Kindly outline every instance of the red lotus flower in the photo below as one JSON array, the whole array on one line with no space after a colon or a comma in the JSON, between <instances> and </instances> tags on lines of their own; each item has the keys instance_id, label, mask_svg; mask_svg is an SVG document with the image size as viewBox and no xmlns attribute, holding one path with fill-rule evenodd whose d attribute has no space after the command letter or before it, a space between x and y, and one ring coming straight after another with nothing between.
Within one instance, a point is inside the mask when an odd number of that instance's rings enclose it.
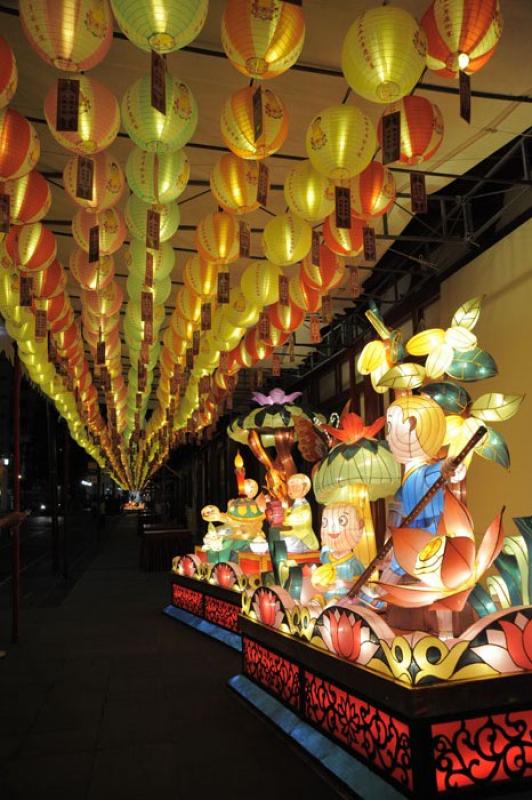
<instances>
[{"instance_id":1,"label":"red lotus flower","mask_svg":"<svg viewBox=\"0 0 532 800\"><path fill-rule=\"evenodd\" d=\"M282 622L283 616L283 611L279 599L274 592L267 589L263 589L256 593L253 607L257 616L258 620L264 624L274 628L278 628Z\"/></svg>"},{"instance_id":2,"label":"red lotus flower","mask_svg":"<svg viewBox=\"0 0 532 800\"><path fill-rule=\"evenodd\" d=\"M196 566L191 558L186 556L181 559L180 566L182 569L182 575L189 577L193 577L196 571Z\"/></svg>"},{"instance_id":3,"label":"red lotus flower","mask_svg":"<svg viewBox=\"0 0 532 800\"><path fill-rule=\"evenodd\" d=\"M340 427L337 428L329 425L320 426L329 433L333 437L347 444L353 444L362 438L371 438L383 428L385 421L384 417L379 417L375 422L366 427L361 417L354 413L349 413L343 412L340 418Z\"/></svg>"},{"instance_id":4,"label":"red lotus flower","mask_svg":"<svg viewBox=\"0 0 532 800\"><path fill-rule=\"evenodd\" d=\"M218 563L213 570L213 576L218 585L224 588L232 588L235 582L235 575L233 569L227 563Z\"/></svg>"},{"instance_id":5,"label":"red lotus flower","mask_svg":"<svg viewBox=\"0 0 532 800\"><path fill-rule=\"evenodd\" d=\"M321 630L321 635L328 649L335 653L339 656L352 661L356 661L360 655L361 643L361 634L362 620L358 619L353 615L335 608L331 612L323 615L322 620L323 626Z\"/></svg>"},{"instance_id":6,"label":"red lotus flower","mask_svg":"<svg viewBox=\"0 0 532 800\"><path fill-rule=\"evenodd\" d=\"M515 618L515 622L510 622L507 620L501 620L499 624L505 633L506 637L508 651L515 664L525 670L532 670L532 619L527 619L521 613Z\"/></svg>"}]
</instances>

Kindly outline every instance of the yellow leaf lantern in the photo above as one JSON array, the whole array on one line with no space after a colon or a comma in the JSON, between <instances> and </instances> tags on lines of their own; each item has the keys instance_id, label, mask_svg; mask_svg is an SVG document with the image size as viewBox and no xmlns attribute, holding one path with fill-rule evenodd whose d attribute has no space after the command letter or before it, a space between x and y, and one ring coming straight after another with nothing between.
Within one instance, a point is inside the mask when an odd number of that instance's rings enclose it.
<instances>
[{"instance_id":1,"label":"yellow leaf lantern","mask_svg":"<svg viewBox=\"0 0 532 800\"><path fill-rule=\"evenodd\" d=\"M155 50L160 53L168 53L183 48L197 37L204 25L208 9L208 0L156 0L111 0L112 9L119 26L130 41L135 45L145 51Z\"/></svg>"},{"instance_id":2,"label":"yellow leaf lantern","mask_svg":"<svg viewBox=\"0 0 532 800\"><path fill-rule=\"evenodd\" d=\"M8 105L16 91L18 79L18 74L15 56L12 49L5 39L0 36L0 110Z\"/></svg>"},{"instance_id":3,"label":"yellow leaf lantern","mask_svg":"<svg viewBox=\"0 0 532 800\"><path fill-rule=\"evenodd\" d=\"M423 97L415 95L411 95L387 107L384 114L392 113L397 111L401 112L400 143L400 161L409 165L419 164L430 159L440 147L443 140L444 128L443 118L439 107ZM378 126L378 133L379 143L382 148L382 121L380 120Z\"/></svg>"},{"instance_id":4,"label":"yellow leaf lantern","mask_svg":"<svg viewBox=\"0 0 532 800\"><path fill-rule=\"evenodd\" d=\"M86 199L77 196L77 179L79 167L79 156L69 159L66 164L63 173L63 181L65 190L74 203L95 213L114 207L120 199L123 193L125 185L124 173L119 163L108 151L95 154L92 159L93 163L92 199Z\"/></svg>"},{"instance_id":5,"label":"yellow leaf lantern","mask_svg":"<svg viewBox=\"0 0 532 800\"><path fill-rule=\"evenodd\" d=\"M301 162L291 169L287 175L284 186L284 196L290 211L310 223L320 222L333 211L335 206L335 192L333 182L315 170L310 161L306 160Z\"/></svg>"},{"instance_id":6,"label":"yellow leaf lantern","mask_svg":"<svg viewBox=\"0 0 532 800\"><path fill-rule=\"evenodd\" d=\"M56 256L57 250L55 236L41 222L18 226L12 226L6 238L6 248L8 253L15 265L24 271L36 271L44 269L52 263Z\"/></svg>"},{"instance_id":7,"label":"yellow leaf lantern","mask_svg":"<svg viewBox=\"0 0 532 800\"><path fill-rule=\"evenodd\" d=\"M303 259L310 250L312 242L312 229L310 224L291 213L291 211L271 218L264 228L262 240L264 254L269 261L280 266L295 264Z\"/></svg>"},{"instance_id":8,"label":"yellow leaf lantern","mask_svg":"<svg viewBox=\"0 0 532 800\"><path fill-rule=\"evenodd\" d=\"M143 242L146 241L148 212L151 210L156 211L159 215L159 240L162 242L169 240L176 232L179 226L180 220L180 212L179 207L176 203L160 204L150 204L142 202L136 195L131 194L127 202L125 212L125 221L131 235Z\"/></svg>"},{"instance_id":9,"label":"yellow leaf lantern","mask_svg":"<svg viewBox=\"0 0 532 800\"><path fill-rule=\"evenodd\" d=\"M250 86L234 92L226 101L222 110L220 125L222 137L227 147L236 155L243 159L261 160L271 155L279 150L286 139L288 132L288 113L285 105L281 98L269 88L261 88L261 96L263 132L255 142L255 133L253 107L253 97L258 87Z\"/></svg>"},{"instance_id":10,"label":"yellow leaf lantern","mask_svg":"<svg viewBox=\"0 0 532 800\"><path fill-rule=\"evenodd\" d=\"M336 218L333 212L326 220L323 227L323 234L326 245L332 252L342 256L346 256L353 257L359 255L363 249L363 232L364 222L352 214L350 228L341 228L336 225Z\"/></svg>"},{"instance_id":11,"label":"yellow leaf lantern","mask_svg":"<svg viewBox=\"0 0 532 800\"><path fill-rule=\"evenodd\" d=\"M206 261L196 254L187 258L183 268L183 278L185 286L201 298L208 298L213 296L217 290L217 286L218 266L212 262Z\"/></svg>"},{"instance_id":12,"label":"yellow leaf lantern","mask_svg":"<svg viewBox=\"0 0 532 800\"><path fill-rule=\"evenodd\" d=\"M126 225L121 210L114 208L95 214L91 213L84 209L80 209L72 219L72 231L74 239L80 248L89 253L89 232L92 227L99 226L99 247L100 255L110 255L118 250L123 244L126 234Z\"/></svg>"},{"instance_id":13,"label":"yellow leaf lantern","mask_svg":"<svg viewBox=\"0 0 532 800\"><path fill-rule=\"evenodd\" d=\"M210 185L211 191L219 205L227 211L238 214L246 214L258 208L260 204L257 198L258 189L259 167L257 163L239 158L233 154L223 154L215 165L210 176Z\"/></svg>"},{"instance_id":14,"label":"yellow leaf lantern","mask_svg":"<svg viewBox=\"0 0 532 800\"><path fill-rule=\"evenodd\" d=\"M240 286L242 292L247 301L256 306L262 307L276 302L279 298L279 277L283 271L276 265L268 261L259 262L255 261L249 264L244 271L241 277Z\"/></svg>"},{"instance_id":15,"label":"yellow leaf lantern","mask_svg":"<svg viewBox=\"0 0 532 800\"><path fill-rule=\"evenodd\" d=\"M130 153L126 165L126 172L129 188L142 201L148 203L169 203L175 201L186 188L190 174L190 167L186 154L183 149L168 153L159 154L145 151L135 147Z\"/></svg>"},{"instance_id":16,"label":"yellow leaf lantern","mask_svg":"<svg viewBox=\"0 0 532 800\"><path fill-rule=\"evenodd\" d=\"M0 111L0 180L16 179L29 173L35 166L39 159L40 153L40 143L34 127L21 115L12 108L5 108Z\"/></svg>"},{"instance_id":17,"label":"yellow leaf lantern","mask_svg":"<svg viewBox=\"0 0 532 800\"><path fill-rule=\"evenodd\" d=\"M401 8L386 5L364 11L355 20L345 36L342 52L342 69L347 82L353 91L372 102L381 103L390 103L410 93L418 81L425 67L425 60L427 47L425 34L413 16Z\"/></svg>"},{"instance_id":18,"label":"yellow leaf lantern","mask_svg":"<svg viewBox=\"0 0 532 800\"><path fill-rule=\"evenodd\" d=\"M34 170L26 175L0 185L0 192L10 195L10 222L16 224L26 224L39 221L48 213L51 203L51 197L50 186L44 177L38 172Z\"/></svg>"},{"instance_id":19,"label":"yellow leaf lantern","mask_svg":"<svg viewBox=\"0 0 532 800\"><path fill-rule=\"evenodd\" d=\"M130 273L135 275L139 278L144 279L146 274L146 265L149 253L151 257L153 266L153 277L156 281L166 278L172 273L175 263L175 253L171 245L166 242L160 244L159 250L148 250L143 242L138 239L133 238L130 243L128 251L124 254L124 261Z\"/></svg>"},{"instance_id":20,"label":"yellow leaf lantern","mask_svg":"<svg viewBox=\"0 0 532 800\"><path fill-rule=\"evenodd\" d=\"M501 37L503 25L499 0L433 0L420 22L426 34L428 47L427 58L427 67L442 77L457 78L460 70L471 74L481 69L492 56Z\"/></svg>"},{"instance_id":21,"label":"yellow leaf lantern","mask_svg":"<svg viewBox=\"0 0 532 800\"><path fill-rule=\"evenodd\" d=\"M86 75L81 75L76 78L79 82L79 98L78 127L77 131L61 131L57 129L57 80L50 88L44 102L44 113L50 131L55 140L68 151L82 155L89 155L105 149L110 146L117 136L120 126L120 112L117 100L113 94L106 86L95 79Z\"/></svg>"},{"instance_id":22,"label":"yellow leaf lantern","mask_svg":"<svg viewBox=\"0 0 532 800\"><path fill-rule=\"evenodd\" d=\"M224 49L233 66L247 77L262 80L273 78L288 70L297 60L301 52L305 36L305 27L303 11L294 4L280 0L270 0L258 3L251 0L228 0L225 6L222 22L221 36Z\"/></svg>"},{"instance_id":23,"label":"yellow leaf lantern","mask_svg":"<svg viewBox=\"0 0 532 800\"><path fill-rule=\"evenodd\" d=\"M107 0L21 0L19 5L22 28L33 49L47 63L61 70L72 72L86 71L94 67L104 59L111 45L113 30L113 17Z\"/></svg>"},{"instance_id":24,"label":"yellow leaf lantern","mask_svg":"<svg viewBox=\"0 0 532 800\"><path fill-rule=\"evenodd\" d=\"M199 296L185 286L180 288L177 293L175 304L176 312L186 320L192 322L196 322L199 320L201 311L201 300Z\"/></svg>"},{"instance_id":25,"label":"yellow leaf lantern","mask_svg":"<svg viewBox=\"0 0 532 800\"><path fill-rule=\"evenodd\" d=\"M396 193L395 180L391 171L377 161L372 161L365 170L350 180L351 213L364 220L369 220L373 217L379 217L390 211L395 201Z\"/></svg>"},{"instance_id":26,"label":"yellow leaf lantern","mask_svg":"<svg viewBox=\"0 0 532 800\"><path fill-rule=\"evenodd\" d=\"M74 248L70 256L69 265L71 272L83 289L95 291L106 288L113 279L115 270L113 256L106 255L102 255L98 261L94 262L89 262L87 253L80 248Z\"/></svg>"},{"instance_id":27,"label":"yellow leaf lantern","mask_svg":"<svg viewBox=\"0 0 532 800\"><path fill-rule=\"evenodd\" d=\"M161 113L151 105L151 75L143 76L127 89L123 97L121 107L123 125L132 141L141 149L160 154L181 149L194 135L198 119L198 110L196 101L189 87L183 82L166 73L166 114Z\"/></svg>"},{"instance_id":28,"label":"yellow leaf lantern","mask_svg":"<svg viewBox=\"0 0 532 800\"><path fill-rule=\"evenodd\" d=\"M366 168L370 162L376 149L377 143L374 127L369 118L355 106L338 104L327 108L314 117L306 132L306 146L308 157L316 170L331 180L343 180L351 178Z\"/></svg>"},{"instance_id":29,"label":"yellow leaf lantern","mask_svg":"<svg viewBox=\"0 0 532 800\"><path fill-rule=\"evenodd\" d=\"M198 253L203 259L219 265L232 263L238 259L240 254L239 226L231 214L224 212L216 212L208 215L201 220L196 228L195 241Z\"/></svg>"}]
</instances>

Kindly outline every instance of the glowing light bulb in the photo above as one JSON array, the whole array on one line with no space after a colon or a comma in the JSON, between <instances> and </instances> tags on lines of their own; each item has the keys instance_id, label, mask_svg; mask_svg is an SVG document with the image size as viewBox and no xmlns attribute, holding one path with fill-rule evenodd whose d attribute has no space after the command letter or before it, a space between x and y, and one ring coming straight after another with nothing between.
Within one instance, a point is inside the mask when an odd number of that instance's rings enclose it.
<instances>
[{"instance_id":1,"label":"glowing light bulb","mask_svg":"<svg viewBox=\"0 0 532 800\"><path fill-rule=\"evenodd\" d=\"M464 70L468 67L470 59L468 55L465 53L460 53L458 56L458 63L460 70Z\"/></svg>"}]
</instances>

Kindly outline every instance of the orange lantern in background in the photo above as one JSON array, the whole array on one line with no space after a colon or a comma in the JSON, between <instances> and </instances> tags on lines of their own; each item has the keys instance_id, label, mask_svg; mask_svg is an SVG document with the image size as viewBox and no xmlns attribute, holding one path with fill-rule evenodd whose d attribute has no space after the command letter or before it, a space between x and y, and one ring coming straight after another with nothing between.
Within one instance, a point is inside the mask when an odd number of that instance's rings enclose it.
<instances>
[{"instance_id":1,"label":"orange lantern in background","mask_svg":"<svg viewBox=\"0 0 532 800\"><path fill-rule=\"evenodd\" d=\"M85 209L80 209L73 218L72 225L73 237L80 248L89 253L89 232L92 227L99 226L99 245L100 255L109 255L117 251L123 244L127 230L122 212L117 207L95 214L91 213Z\"/></svg>"},{"instance_id":2,"label":"orange lantern in background","mask_svg":"<svg viewBox=\"0 0 532 800\"><path fill-rule=\"evenodd\" d=\"M115 272L114 259L110 256L101 256L99 260L95 262L89 262L87 253L79 248L75 248L71 253L69 263L70 269L73 275L79 283L82 289L94 291L98 291L106 288L112 280Z\"/></svg>"},{"instance_id":3,"label":"orange lantern in background","mask_svg":"<svg viewBox=\"0 0 532 800\"><path fill-rule=\"evenodd\" d=\"M424 97L411 95L387 107L384 114L400 111L401 115L400 144L400 161L409 165L415 165L426 161L432 157L439 148L443 140L444 126L443 118L439 108ZM379 120L378 129L378 139L382 148L382 120Z\"/></svg>"},{"instance_id":4,"label":"orange lantern in background","mask_svg":"<svg viewBox=\"0 0 532 800\"><path fill-rule=\"evenodd\" d=\"M125 185L124 173L118 161L108 152L96 153L92 158L94 166L92 193L92 200L80 198L76 195L77 185L77 176L79 165L79 157L75 157L68 160L63 171L63 179L65 191L76 204L93 212L99 212L114 207L121 198Z\"/></svg>"},{"instance_id":5,"label":"orange lantern in background","mask_svg":"<svg viewBox=\"0 0 532 800\"><path fill-rule=\"evenodd\" d=\"M295 331L301 325L304 320L305 314L304 310L291 302L286 305L282 305L278 302L265 309L272 325L280 331L287 333Z\"/></svg>"},{"instance_id":6,"label":"orange lantern in background","mask_svg":"<svg viewBox=\"0 0 532 800\"><path fill-rule=\"evenodd\" d=\"M18 75L15 57L12 49L5 39L0 36L0 110L8 105L15 93L17 88Z\"/></svg>"},{"instance_id":7,"label":"orange lantern in background","mask_svg":"<svg viewBox=\"0 0 532 800\"><path fill-rule=\"evenodd\" d=\"M0 180L8 180L18 178L27 174L34 168L39 159L40 153L40 143L34 127L21 115L12 108L5 108L0 111Z\"/></svg>"},{"instance_id":8,"label":"orange lantern in background","mask_svg":"<svg viewBox=\"0 0 532 800\"><path fill-rule=\"evenodd\" d=\"M258 87L248 86L233 93L226 101L223 108L220 123L222 137L226 145L235 155L245 159L261 160L278 151L286 139L288 132L288 114L285 104L278 95L268 88L262 88L261 96L263 131L260 137L255 142L253 103L253 97Z\"/></svg>"},{"instance_id":9,"label":"orange lantern in background","mask_svg":"<svg viewBox=\"0 0 532 800\"><path fill-rule=\"evenodd\" d=\"M391 209L395 201L396 194L395 181L391 171L377 161L372 161L364 171L350 180L351 212L358 217L365 220L383 215Z\"/></svg>"},{"instance_id":10,"label":"orange lantern in background","mask_svg":"<svg viewBox=\"0 0 532 800\"><path fill-rule=\"evenodd\" d=\"M240 254L239 227L233 216L225 212L215 212L204 217L198 224L196 229L195 240L197 251L202 258L215 264L229 264L237 260Z\"/></svg>"},{"instance_id":11,"label":"orange lantern in background","mask_svg":"<svg viewBox=\"0 0 532 800\"><path fill-rule=\"evenodd\" d=\"M49 266L56 257L57 247L54 235L40 221L26 225L12 226L6 238L6 248L15 265L24 271L42 270Z\"/></svg>"},{"instance_id":12,"label":"orange lantern in background","mask_svg":"<svg viewBox=\"0 0 532 800\"><path fill-rule=\"evenodd\" d=\"M93 291L82 290L82 301L86 304L88 309L91 313L106 316L111 316L115 314L120 310L123 300L123 291L120 285L116 281L112 281L105 289L97 292Z\"/></svg>"},{"instance_id":13,"label":"orange lantern in background","mask_svg":"<svg viewBox=\"0 0 532 800\"><path fill-rule=\"evenodd\" d=\"M457 78L460 70L471 74L481 69L492 56L501 36L503 25L499 0L433 0L420 22L426 34L428 44L427 67L443 77Z\"/></svg>"},{"instance_id":14,"label":"orange lantern in background","mask_svg":"<svg viewBox=\"0 0 532 800\"><path fill-rule=\"evenodd\" d=\"M75 72L85 71L94 67L104 59L111 45L113 32L113 17L107 0L37 0L20 0L19 6L22 28L32 48L46 63L60 70Z\"/></svg>"},{"instance_id":15,"label":"orange lantern in background","mask_svg":"<svg viewBox=\"0 0 532 800\"><path fill-rule=\"evenodd\" d=\"M232 153L228 153L221 156L211 172L210 179L210 185L211 191L219 205L228 211L238 214L248 213L258 208L260 204L257 198L258 187L259 167L256 162L239 158Z\"/></svg>"},{"instance_id":16,"label":"orange lantern in background","mask_svg":"<svg viewBox=\"0 0 532 800\"><path fill-rule=\"evenodd\" d=\"M291 301L299 308L306 312L316 313L321 307L321 292L310 288L304 281L300 274L292 277L289 282L289 296Z\"/></svg>"},{"instance_id":17,"label":"orange lantern in background","mask_svg":"<svg viewBox=\"0 0 532 800\"><path fill-rule=\"evenodd\" d=\"M195 322L199 320L201 309L201 300L196 293L192 291L185 286L179 289L176 295L175 308L177 313L186 321Z\"/></svg>"},{"instance_id":18,"label":"orange lantern in background","mask_svg":"<svg viewBox=\"0 0 532 800\"><path fill-rule=\"evenodd\" d=\"M55 296L64 291L66 284L66 275L59 261L54 260L48 267L35 273L33 279L33 293L36 298L50 298Z\"/></svg>"},{"instance_id":19,"label":"orange lantern in background","mask_svg":"<svg viewBox=\"0 0 532 800\"><path fill-rule=\"evenodd\" d=\"M48 299L44 305L44 309L47 315L47 319L50 324L65 318L67 314L73 313L70 301L66 293L62 292L52 298Z\"/></svg>"},{"instance_id":20,"label":"orange lantern in background","mask_svg":"<svg viewBox=\"0 0 532 800\"><path fill-rule=\"evenodd\" d=\"M4 185L0 184L0 192L10 195L10 219L13 224L26 224L39 221L47 214L51 204L51 193L49 184L39 172L34 170L15 180L7 181Z\"/></svg>"},{"instance_id":21,"label":"orange lantern in background","mask_svg":"<svg viewBox=\"0 0 532 800\"><path fill-rule=\"evenodd\" d=\"M218 269L217 265L212 262L206 261L196 254L188 257L183 268L183 278L185 286L197 295L204 298L210 297L216 293L217 289L217 281Z\"/></svg>"},{"instance_id":22,"label":"orange lantern in background","mask_svg":"<svg viewBox=\"0 0 532 800\"><path fill-rule=\"evenodd\" d=\"M320 254L319 265L313 264L312 251L303 259L300 273L302 279L309 288L325 293L330 289L340 285L345 276L345 268L343 263L339 256L331 251L325 244L320 244Z\"/></svg>"},{"instance_id":23,"label":"orange lantern in background","mask_svg":"<svg viewBox=\"0 0 532 800\"><path fill-rule=\"evenodd\" d=\"M222 22L221 38L224 49L233 66L243 74L253 79L263 80L273 78L288 70L297 60L301 52L305 36L305 23L302 9L293 4L279 0L271 0L267 3L245 2L238 0L228 0L225 6Z\"/></svg>"},{"instance_id":24,"label":"orange lantern in background","mask_svg":"<svg viewBox=\"0 0 532 800\"><path fill-rule=\"evenodd\" d=\"M56 126L57 108L57 80L51 87L46 96L44 103L44 112L48 126L52 135L57 142L68 151L82 155L89 155L105 149L111 145L118 133L120 126L120 111L118 103L112 92L104 85L93 78L82 74L79 78L79 97L78 130L73 132L58 131Z\"/></svg>"},{"instance_id":25,"label":"orange lantern in background","mask_svg":"<svg viewBox=\"0 0 532 800\"><path fill-rule=\"evenodd\" d=\"M342 256L346 256L353 257L359 255L363 249L363 231L364 223L357 217L352 214L350 228L337 228L335 214L331 214L326 220L323 227L323 235L326 245L332 252Z\"/></svg>"}]
</instances>

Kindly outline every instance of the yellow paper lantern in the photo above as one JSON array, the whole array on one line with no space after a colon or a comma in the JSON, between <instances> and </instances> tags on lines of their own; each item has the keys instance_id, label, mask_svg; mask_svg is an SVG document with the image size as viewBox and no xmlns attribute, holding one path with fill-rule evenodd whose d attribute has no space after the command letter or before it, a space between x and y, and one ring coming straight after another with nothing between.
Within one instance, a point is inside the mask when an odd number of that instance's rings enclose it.
<instances>
[{"instance_id":1,"label":"yellow paper lantern","mask_svg":"<svg viewBox=\"0 0 532 800\"><path fill-rule=\"evenodd\" d=\"M143 242L146 240L147 226L147 216L149 210L154 210L160 215L159 226L159 238L162 243L168 240L176 233L179 226L180 218L180 212L179 207L176 203L162 204L149 204L142 201L135 195L131 194L127 202L125 212L125 218L126 224L132 236Z\"/></svg>"},{"instance_id":2,"label":"yellow paper lantern","mask_svg":"<svg viewBox=\"0 0 532 800\"><path fill-rule=\"evenodd\" d=\"M361 172L368 166L376 150L377 142L374 126L368 117L356 107L348 105L335 105L327 108L313 118L307 130L306 139L307 153L312 164L316 170L332 180L341 180L348 179Z\"/></svg>"},{"instance_id":3,"label":"yellow paper lantern","mask_svg":"<svg viewBox=\"0 0 532 800\"><path fill-rule=\"evenodd\" d=\"M305 36L305 23L302 9L293 4L279 0L270 0L261 3L237 0L228 0L225 6L221 32L222 44L227 55L233 66L242 73L250 78L263 80L273 78L288 70L297 60L301 52Z\"/></svg>"},{"instance_id":4,"label":"yellow paper lantern","mask_svg":"<svg viewBox=\"0 0 532 800\"><path fill-rule=\"evenodd\" d=\"M20 0L19 6L21 23L25 34L36 53L47 63L61 70L73 72L85 71L94 67L105 58L112 42L113 26L113 17L107 0Z\"/></svg>"},{"instance_id":5,"label":"yellow paper lantern","mask_svg":"<svg viewBox=\"0 0 532 800\"><path fill-rule=\"evenodd\" d=\"M284 196L289 209L296 215L311 223L320 222L335 209L335 194L334 183L315 170L310 161L301 162L291 169L287 175L284 186Z\"/></svg>"},{"instance_id":6,"label":"yellow paper lantern","mask_svg":"<svg viewBox=\"0 0 532 800\"><path fill-rule=\"evenodd\" d=\"M160 53L169 53L184 47L197 37L204 25L208 9L208 0L155 0L111 0L113 12L120 27L129 40L138 47L146 51L154 50Z\"/></svg>"},{"instance_id":7,"label":"yellow paper lantern","mask_svg":"<svg viewBox=\"0 0 532 800\"><path fill-rule=\"evenodd\" d=\"M279 298L279 278L282 273L280 267L269 261L253 261L246 268L242 274L240 284L241 292L251 305L262 307L276 302Z\"/></svg>"},{"instance_id":8,"label":"yellow paper lantern","mask_svg":"<svg viewBox=\"0 0 532 800\"><path fill-rule=\"evenodd\" d=\"M271 218L264 228L262 240L264 254L269 261L280 266L295 264L303 259L310 250L312 242L312 229L308 222L301 219L290 212Z\"/></svg>"},{"instance_id":9,"label":"yellow paper lantern","mask_svg":"<svg viewBox=\"0 0 532 800\"><path fill-rule=\"evenodd\" d=\"M93 78L86 75L81 75L76 78L79 82L79 100L78 123L77 131L58 131L57 126L57 96L58 82L54 82L47 94L44 103L44 112L49 129L53 137L61 146L70 151L82 155L89 155L103 150L109 147L117 136L120 126L120 111L117 100L111 91L104 85Z\"/></svg>"},{"instance_id":10,"label":"yellow paper lantern","mask_svg":"<svg viewBox=\"0 0 532 800\"><path fill-rule=\"evenodd\" d=\"M152 260L153 268L153 277L155 281L161 280L171 275L175 264L175 253L171 245L166 242L160 244L159 250L148 250L143 242L138 239L132 238L130 245L124 256L124 260L129 272L144 280L146 273L146 266L148 255L149 254Z\"/></svg>"},{"instance_id":11,"label":"yellow paper lantern","mask_svg":"<svg viewBox=\"0 0 532 800\"><path fill-rule=\"evenodd\" d=\"M121 198L125 185L124 173L119 163L108 151L93 155L93 174L92 199L88 200L77 196L77 178L79 166L79 156L69 159L66 164L63 173L63 181L65 190L69 196L76 204L93 212L98 212L114 207Z\"/></svg>"},{"instance_id":12,"label":"yellow paper lantern","mask_svg":"<svg viewBox=\"0 0 532 800\"><path fill-rule=\"evenodd\" d=\"M0 110L8 105L15 93L17 88L18 76L16 61L12 48L4 38L0 36Z\"/></svg>"},{"instance_id":13,"label":"yellow paper lantern","mask_svg":"<svg viewBox=\"0 0 532 800\"><path fill-rule=\"evenodd\" d=\"M192 322L196 322L199 320L201 311L201 298L186 286L179 289L176 295L176 299L175 306L177 314L181 315L186 320Z\"/></svg>"},{"instance_id":14,"label":"yellow paper lantern","mask_svg":"<svg viewBox=\"0 0 532 800\"><path fill-rule=\"evenodd\" d=\"M259 165L255 162L238 158L233 153L222 155L212 170L210 177L210 188L218 204L226 210L238 214L245 214L259 208L260 204L257 197L259 178Z\"/></svg>"},{"instance_id":15,"label":"yellow paper lantern","mask_svg":"<svg viewBox=\"0 0 532 800\"><path fill-rule=\"evenodd\" d=\"M211 297L217 292L217 286L218 266L212 262L206 261L196 254L187 258L183 268L183 276L184 284L192 291L201 298L206 299Z\"/></svg>"},{"instance_id":16,"label":"yellow paper lantern","mask_svg":"<svg viewBox=\"0 0 532 800\"><path fill-rule=\"evenodd\" d=\"M372 102L381 103L393 102L410 93L418 81L424 69L427 49L426 36L414 17L403 9L390 5L386 5L366 10L357 17L349 29L344 40L342 52L342 69L347 82L353 91Z\"/></svg>"},{"instance_id":17,"label":"yellow paper lantern","mask_svg":"<svg viewBox=\"0 0 532 800\"><path fill-rule=\"evenodd\" d=\"M224 212L215 212L204 217L197 226L195 237L196 248L200 257L215 264L229 264L237 260L240 254L239 228L238 223L231 214Z\"/></svg>"},{"instance_id":18,"label":"yellow paper lantern","mask_svg":"<svg viewBox=\"0 0 532 800\"><path fill-rule=\"evenodd\" d=\"M186 187L190 176L190 166L184 149L169 153L158 154L144 151L136 147L130 152L126 165L126 172L129 188L141 201L149 203L169 203L175 201L182 193Z\"/></svg>"},{"instance_id":19,"label":"yellow paper lantern","mask_svg":"<svg viewBox=\"0 0 532 800\"><path fill-rule=\"evenodd\" d=\"M243 159L261 160L278 151L286 139L288 132L288 114L285 104L278 95L268 88L261 89L261 97L263 132L255 142L255 132L253 106L253 97L258 87L249 86L234 92L226 101L223 108L220 123L222 137L227 147L236 155Z\"/></svg>"},{"instance_id":20,"label":"yellow paper lantern","mask_svg":"<svg viewBox=\"0 0 532 800\"><path fill-rule=\"evenodd\" d=\"M258 320L260 312L259 305L247 299L240 288L233 288L230 292L229 303L224 305L222 309L225 318L235 326L241 326L244 328L248 328L255 324Z\"/></svg>"},{"instance_id":21,"label":"yellow paper lantern","mask_svg":"<svg viewBox=\"0 0 532 800\"><path fill-rule=\"evenodd\" d=\"M180 150L192 137L197 126L198 112L196 101L189 87L183 82L166 73L166 114L161 113L151 105L151 75L143 76L127 89L122 100L122 122L130 138L140 149L160 154Z\"/></svg>"}]
</instances>

